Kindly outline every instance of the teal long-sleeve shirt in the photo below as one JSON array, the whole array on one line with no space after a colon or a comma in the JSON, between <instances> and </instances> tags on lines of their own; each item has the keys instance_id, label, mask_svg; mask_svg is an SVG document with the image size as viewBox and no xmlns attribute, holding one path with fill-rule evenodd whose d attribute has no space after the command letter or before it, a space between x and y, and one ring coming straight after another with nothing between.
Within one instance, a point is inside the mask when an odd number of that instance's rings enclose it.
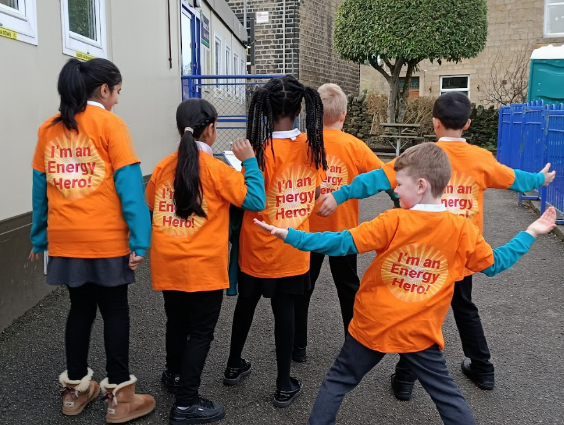
<instances>
[{"instance_id":1,"label":"teal long-sleeve shirt","mask_svg":"<svg viewBox=\"0 0 564 425\"><path fill-rule=\"evenodd\" d=\"M247 194L242 205L244 209L258 212L264 210L266 206L266 198L265 193L264 178L262 173L258 166L258 163L255 157L245 159L242 163L244 170L245 183L247 187Z\"/></svg>"},{"instance_id":2,"label":"teal long-sleeve shirt","mask_svg":"<svg viewBox=\"0 0 564 425\"><path fill-rule=\"evenodd\" d=\"M341 256L355 254L359 253L351 233L347 230L340 232L309 233L295 230L290 228L285 242L298 249L304 251L313 251L332 256ZM490 277L508 269L514 265L530 248L535 239L533 236L526 232L521 232L503 246L493 249L494 259L494 265L480 271Z\"/></svg>"},{"instance_id":3,"label":"teal long-sleeve shirt","mask_svg":"<svg viewBox=\"0 0 564 425\"><path fill-rule=\"evenodd\" d=\"M391 186L390 182L386 175L382 169L378 169L358 176L352 181L350 185L345 185L333 193L333 195L338 205L350 199L363 199L375 195L381 191L390 190ZM541 173L531 173L515 169L515 179L509 190L520 192L526 192L543 185L545 181L545 176Z\"/></svg>"},{"instance_id":4,"label":"teal long-sleeve shirt","mask_svg":"<svg viewBox=\"0 0 564 425\"><path fill-rule=\"evenodd\" d=\"M123 167L115 171L114 178L116 190L121 202L123 216L130 230L129 248L139 256L145 256L151 240L151 227L149 211L144 199L143 188L143 177L139 163ZM48 203L46 174L33 169L32 206L32 224L30 237L34 252L39 253L48 250L47 229Z\"/></svg>"}]
</instances>

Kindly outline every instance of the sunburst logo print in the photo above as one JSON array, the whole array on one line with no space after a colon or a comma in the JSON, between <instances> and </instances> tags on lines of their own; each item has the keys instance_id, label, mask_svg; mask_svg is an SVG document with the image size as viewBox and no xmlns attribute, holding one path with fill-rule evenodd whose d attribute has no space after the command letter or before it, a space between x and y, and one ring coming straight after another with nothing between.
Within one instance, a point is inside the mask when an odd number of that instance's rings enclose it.
<instances>
[{"instance_id":1,"label":"sunburst logo print","mask_svg":"<svg viewBox=\"0 0 564 425\"><path fill-rule=\"evenodd\" d=\"M330 193L339 190L341 186L348 183L348 169L345 163L339 158L335 156L331 155L327 155L327 163L328 167L326 172L327 178L321 183L321 194Z\"/></svg>"},{"instance_id":2,"label":"sunburst logo print","mask_svg":"<svg viewBox=\"0 0 564 425\"><path fill-rule=\"evenodd\" d=\"M158 229L169 236L177 238L184 238L195 234L203 225L207 219L203 217L193 214L187 219L181 219L175 215L176 207L174 204L174 188L172 182L167 181L158 188L155 193L155 199L153 213L153 222ZM208 209L207 204L204 197L202 204L202 208L207 215Z\"/></svg>"},{"instance_id":3,"label":"sunburst logo print","mask_svg":"<svg viewBox=\"0 0 564 425\"><path fill-rule=\"evenodd\" d=\"M448 275L448 263L444 255L437 249L432 246L423 244L411 244L392 252L383 262L381 270L381 278L395 297L406 302L420 302L433 296L442 288Z\"/></svg>"},{"instance_id":4,"label":"sunburst logo print","mask_svg":"<svg viewBox=\"0 0 564 425\"><path fill-rule=\"evenodd\" d=\"M66 200L71 201L83 198L94 192L101 184L105 175L105 163L99 156L95 145L86 135L73 133L68 137L64 134L46 144L45 153L45 169L48 183L53 185Z\"/></svg>"},{"instance_id":5,"label":"sunburst logo print","mask_svg":"<svg viewBox=\"0 0 564 425\"><path fill-rule=\"evenodd\" d=\"M297 228L308 218L314 206L315 201L316 175L310 168L302 165L295 165L288 168L277 177L271 185L267 194L267 213L266 218L269 223L278 227L288 227Z\"/></svg>"},{"instance_id":6,"label":"sunburst logo print","mask_svg":"<svg viewBox=\"0 0 564 425\"><path fill-rule=\"evenodd\" d=\"M457 171L452 174L451 179L446 187L441 199L442 203L451 213L471 219L479 212L478 197L479 189L475 180L470 176L462 172Z\"/></svg>"}]
</instances>

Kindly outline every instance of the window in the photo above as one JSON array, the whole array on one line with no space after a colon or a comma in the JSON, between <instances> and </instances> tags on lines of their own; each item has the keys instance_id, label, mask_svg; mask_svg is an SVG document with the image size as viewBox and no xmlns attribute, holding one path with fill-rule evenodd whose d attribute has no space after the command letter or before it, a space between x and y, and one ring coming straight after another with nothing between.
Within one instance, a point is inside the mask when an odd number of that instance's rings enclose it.
<instances>
[{"instance_id":1,"label":"window","mask_svg":"<svg viewBox=\"0 0 564 425\"><path fill-rule=\"evenodd\" d=\"M230 47L226 46L225 51L225 74L227 75L231 75L231 51ZM227 89L227 97L230 98L232 97L232 87L230 84L230 79L226 79Z\"/></svg>"},{"instance_id":2,"label":"window","mask_svg":"<svg viewBox=\"0 0 564 425\"><path fill-rule=\"evenodd\" d=\"M450 92L459 92L463 93L469 97L469 75L464 75L460 76L440 76L440 95Z\"/></svg>"},{"instance_id":3,"label":"window","mask_svg":"<svg viewBox=\"0 0 564 425\"><path fill-rule=\"evenodd\" d=\"M240 87L240 91L241 91L240 95L241 103L245 103L245 93L247 85L246 82L248 81L245 79L241 79L242 84ZM240 64L240 73L241 75L245 75L247 74L246 69L246 64L244 59L241 59Z\"/></svg>"},{"instance_id":4,"label":"window","mask_svg":"<svg viewBox=\"0 0 564 425\"><path fill-rule=\"evenodd\" d=\"M545 37L564 36L564 0L545 0L545 10L544 29L544 33Z\"/></svg>"},{"instance_id":5,"label":"window","mask_svg":"<svg viewBox=\"0 0 564 425\"><path fill-rule=\"evenodd\" d=\"M0 0L0 36L15 40L19 40L30 44L37 45L37 27L36 4L36 0Z\"/></svg>"},{"instance_id":6,"label":"window","mask_svg":"<svg viewBox=\"0 0 564 425\"><path fill-rule=\"evenodd\" d=\"M192 32L192 20L187 14L183 13L181 15L181 72L182 76L187 76L193 74L193 62L192 58L193 54L192 47L193 47Z\"/></svg>"},{"instance_id":7,"label":"window","mask_svg":"<svg viewBox=\"0 0 564 425\"><path fill-rule=\"evenodd\" d=\"M235 52L233 55L233 74L235 75L239 75L239 71L238 66L239 68L239 58L238 56ZM238 100L240 96L240 88L241 80L239 79L234 79L234 90L235 98Z\"/></svg>"},{"instance_id":8,"label":"window","mask_svg":"<svg viewBox=\"0 0 564 425\"><path fill-rule=\"evenodd\" d=\"M410 90L419 90L420 88L420 84L419 77L412 77L410 83ZM399 88L402 89L403 89L405 82L405 78L400 78L399 83Z\"/></svg>"},{"instance_id":9,"label":"window","mask_svg":"<svg viewBox=\"0 0 564 425\"><path fill-rule=\"evenodd\" d=\"M105 10L105 0L61 0L61 6L63 33L63 53L83 59L87 60L93 57L99 57L106 58L106 33Z\"/></svg>"},{"instance_id":10,"label":"window","mask_svg":"<svg viewBox=\"0 0 564 425\"><path fill-rule=\"evenodd\" d=\"M221 67L222 45L222 40L216 35L214 38L214 69L215 75L221 75ZM222 90L221 81L218 79L216 79L216 83L215 95L222 95Z\"/></svg>"}]
</instances>

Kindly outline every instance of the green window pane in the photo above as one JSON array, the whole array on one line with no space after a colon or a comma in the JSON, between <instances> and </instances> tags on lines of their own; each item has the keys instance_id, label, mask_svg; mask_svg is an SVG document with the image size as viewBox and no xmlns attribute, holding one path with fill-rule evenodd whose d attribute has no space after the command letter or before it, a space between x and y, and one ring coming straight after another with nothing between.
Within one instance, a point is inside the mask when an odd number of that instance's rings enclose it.
<instances>
[{"instance_id":1,"label":"green window pane","mask_svg":"<svg viewBox=\"0 0 564 425\"><path fill-rule=\"evenodd\" d=\"M96 19L94 0L68 0L69 24L71 31L93 40L97 40Z\"/></svg>"},{"instance_id":2,"label":"green window pane","mask_svg":"<svg viewBox=\"0 0 564 425\"><path fill-rule=\"evenodd\" d=\"M20 10L19 9L19 0L0 0L0 4L2 4L12 8Z\"/></svg>"}]
</instances>

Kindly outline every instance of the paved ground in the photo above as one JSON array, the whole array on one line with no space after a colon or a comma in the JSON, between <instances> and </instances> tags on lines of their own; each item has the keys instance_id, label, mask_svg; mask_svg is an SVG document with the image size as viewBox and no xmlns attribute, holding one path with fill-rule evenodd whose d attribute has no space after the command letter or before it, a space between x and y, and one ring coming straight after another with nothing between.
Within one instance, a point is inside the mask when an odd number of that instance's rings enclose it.
<instances>
[{"instance_id":1,"label":"paved ground","mask_svg":"<svg viewBox=\"0 0 564 425\"><path fill-rule=\"evenodd\" d=\"M458 335L450 312L444 326L446 345L445 353L450 371L469 402L480 424L564 424L563 388L564 365L561 360L564 346L564 243L552 235L537 240L530 253L512 269L492 279L476 276L474 298L479 306L497 370L495 391L482 392L463 376L459 366L462 356ZM304 395L288 408L279 410L271 406L275 373L273 323L269 304L263 300L260 304L244 355L253 362L254 372L236 388L223 387L221 379L227 357L234 298L226 298L203 378L202 395L226 405L228 416L219 424L305 424L323 376L334 361L342 342L340 318L337 299L328 268L325 263L312 303L310 325L312 332L307 363L293 365L293 374L304 381ZM60 412L57 377L64 368L63 334L68 305L67 293L57 290L0 335L0 408L0 425L41 424L104 424L104 403L98 399L77 418L64 417ZM138 283L131 288L131 370L139 379L138 389L152 393L158 399L156 412L135 424L166 424L172 398L162 387L159 381L164 359L164 315L161 296L151 290L149 270L145 267L138 272ZM429 397L417 383L412 402L398 402L391 393L389 381L397 355L388 355L343 402L337 424L440 424L440 419ZM516 205L517 195L501 191L489 191L486 198L486 240L498 247L536 218L531 211ZM90 358L97 380L104 378L104 355L100 320L96 320ZM365 221L389 206L389 199L383 194L362 203L362 215ZM364 271L373 256L365 255L360 258L360 271Z\"/></svg>"}]
</instances>

